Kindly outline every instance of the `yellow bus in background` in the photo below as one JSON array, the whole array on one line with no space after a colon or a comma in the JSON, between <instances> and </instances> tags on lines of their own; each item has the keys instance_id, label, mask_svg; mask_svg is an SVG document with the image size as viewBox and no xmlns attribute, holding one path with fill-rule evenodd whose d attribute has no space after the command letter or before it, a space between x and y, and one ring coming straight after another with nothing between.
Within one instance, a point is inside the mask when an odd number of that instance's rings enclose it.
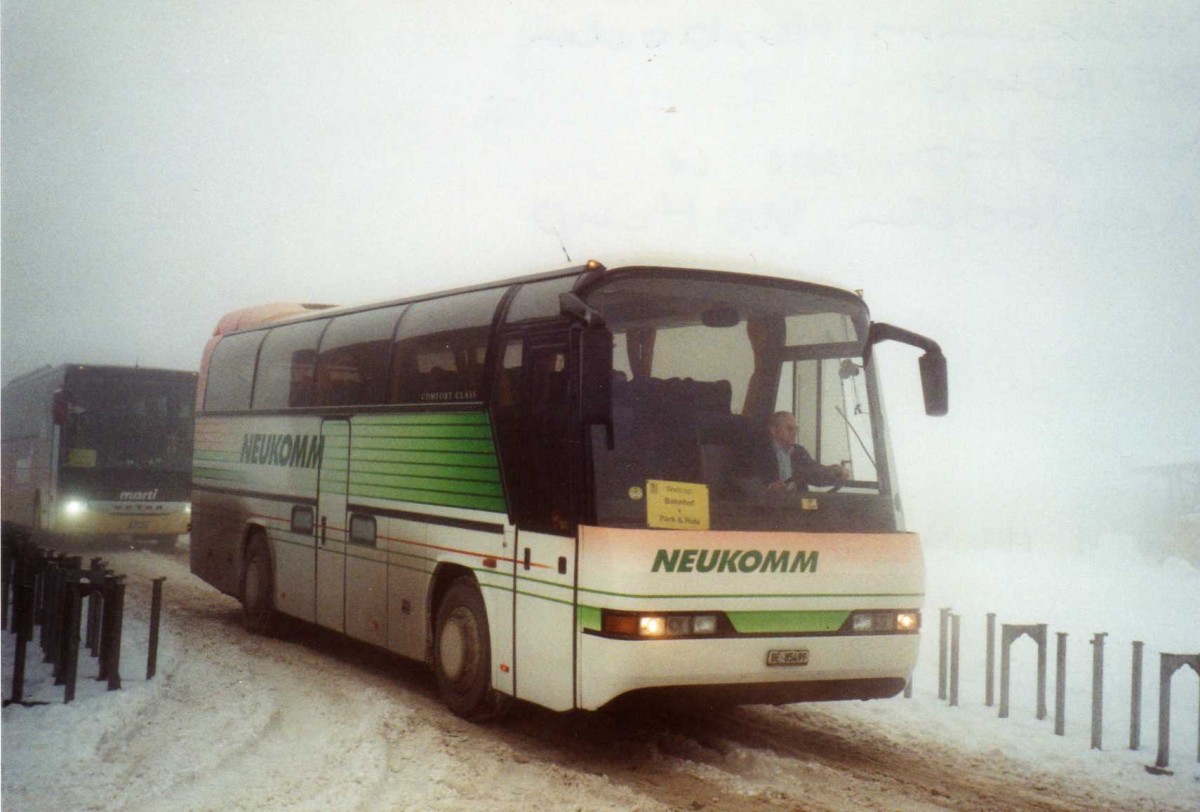
<instances>
[{"instance_id":1,"label":"yellow bus in background","mask_svg":"<svg viewBox=\"0 0 1200 812\"><path fill-rule=\"evenodd\" d=\"M119 366L68 364L41 369L14 379L3 388L3 521L53 534L61 540L84 540L118 536L172 545L189 528L193 414L197 376L196 372Z\"/></svg>"}]
</instances>

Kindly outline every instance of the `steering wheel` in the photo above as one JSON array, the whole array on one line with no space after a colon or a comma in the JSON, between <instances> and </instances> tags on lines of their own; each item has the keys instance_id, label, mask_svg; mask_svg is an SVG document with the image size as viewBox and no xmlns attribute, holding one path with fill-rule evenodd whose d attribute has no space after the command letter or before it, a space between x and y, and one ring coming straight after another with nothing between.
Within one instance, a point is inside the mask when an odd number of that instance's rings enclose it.
<instances>
[{"instance_id":1,"label":"steering wheel","mask_svg":"<svg viewBox=\"0 0 1200 812\"><path fill-rule=\"evenodd\" d=\"M830 494L835 493L850 481L848 480L839 480L823 491L811 491L814 493L823 494ZM810 489L814 487L812 484L804 480L801 476L797 475L785 481L785 484L800 484ZM826 487L824 486L816 486L819 487Z\"/></svg>"}]
</instances>

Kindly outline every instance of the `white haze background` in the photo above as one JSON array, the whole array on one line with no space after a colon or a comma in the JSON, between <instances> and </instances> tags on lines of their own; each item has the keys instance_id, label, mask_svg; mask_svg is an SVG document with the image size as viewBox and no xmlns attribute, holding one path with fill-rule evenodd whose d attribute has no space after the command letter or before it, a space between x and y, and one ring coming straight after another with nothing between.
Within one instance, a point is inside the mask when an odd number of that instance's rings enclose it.
<instances>
[{"instance_id":1,"label":"white haze background","mask_svg":"<svg viewBox=\"0 0 1200 812\"><path fill-rule=\"evenodd\" d=\"M1088 536L1145 485L1132 467L1200 459L1200 319L1200 8L1190 3L1126 4L792 3L544 3L98 2L5 2L3 11L3 378L65 360L194 368L217 319L230 309L276 300L360 303L553 268L573 262L646 260L762 270L864 290L876 318L926 333L943 344L951 363L952 414L938 421L921 416L914 353L886 346L890 412L911 524L936 543L1043 534Z\"/></svg>"},{"instance_id":2,"label":"white haze background","mask_svg":"<svg viewBox=\"0 0 1200 812\"><path fill-rule=\"evenodd\" d=\"M1021 550L1024 565L1059 573L1060 601L1082 608L1103 588L1111 601L1138 600L1125 584L1073 577L1070 563L1100 554L1116 573L1149 533L1143 510L1155 482L1141 466L1200 460L1200 6L1192 4L1005 3L591 2L326 3L322 2L9 2L2 4L2 369L4 381L39 365L73 361L195 368L213 325L228 310L275 300L361 303L543 270L594 259L750 269L864 290L874 317L935 337L950 358L951 413L938 420L922 415L914 351L891 344L881 349L892 430L910 528L923 533L931 558L981 546ZM1044 582L997 563L979 593L1003 584L1041 606ZM1141 634L1200 648L1196 626L1173 617ZM1096 538L1119 539L1097 554Z\"/></svg>"}]
</instances>

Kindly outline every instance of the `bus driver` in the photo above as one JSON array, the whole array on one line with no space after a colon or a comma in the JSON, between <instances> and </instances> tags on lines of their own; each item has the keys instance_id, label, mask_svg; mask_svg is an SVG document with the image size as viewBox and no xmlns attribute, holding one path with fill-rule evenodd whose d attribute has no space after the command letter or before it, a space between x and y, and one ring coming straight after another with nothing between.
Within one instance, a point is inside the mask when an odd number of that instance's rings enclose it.
<instances>
[{"instance_id":1,"label":"bus driver","mask_svg":"<svg viewBox=\"0 0 1200 812\"><path fill-rule=\"evenodd\" d=\"M756 442L750 457L751 476L758 488L764 487L769 492L790 492L806 490L808 485L840 485L849 479L849 470L843 465L819 465L804 447L795 443L797 429L796 418L789 412L781 411L773 414L767 419L767 436Z\"/></svg>"}]
</instances>

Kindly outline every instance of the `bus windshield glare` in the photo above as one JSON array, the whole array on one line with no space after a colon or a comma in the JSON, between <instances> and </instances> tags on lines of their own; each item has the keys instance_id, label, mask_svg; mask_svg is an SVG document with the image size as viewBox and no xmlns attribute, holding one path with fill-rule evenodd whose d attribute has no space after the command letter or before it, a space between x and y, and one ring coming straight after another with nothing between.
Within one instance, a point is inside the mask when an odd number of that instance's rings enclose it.
<instances>
[{"instance_id":1,"label":"bus windshield glare","mask_svg":"<svg viewBox=\"0 0 1200 812\"><path fill-rule=\"evenodd\" d=\"M707 527L728 530L806 530L868 532L896 530L896 516L888 494L882 420L872 371L862 358L870 321L865 303L851 294L814 285L781 285L762 280L696 278L683 280L676 275L641 274L616 277L585 294L588 304L601 313L614 338L611 448L605 427L592 427L590 445L596 522L605 527L655 527L647 506L647 483L670 482L703 485L707 500ZM793 444L802 448L782 451L793 470L787 482L778 481L777 450ZM790 432L793 419L796 429L784 445L772 443L772 420Z\"/></svg>"}]
</instances>

